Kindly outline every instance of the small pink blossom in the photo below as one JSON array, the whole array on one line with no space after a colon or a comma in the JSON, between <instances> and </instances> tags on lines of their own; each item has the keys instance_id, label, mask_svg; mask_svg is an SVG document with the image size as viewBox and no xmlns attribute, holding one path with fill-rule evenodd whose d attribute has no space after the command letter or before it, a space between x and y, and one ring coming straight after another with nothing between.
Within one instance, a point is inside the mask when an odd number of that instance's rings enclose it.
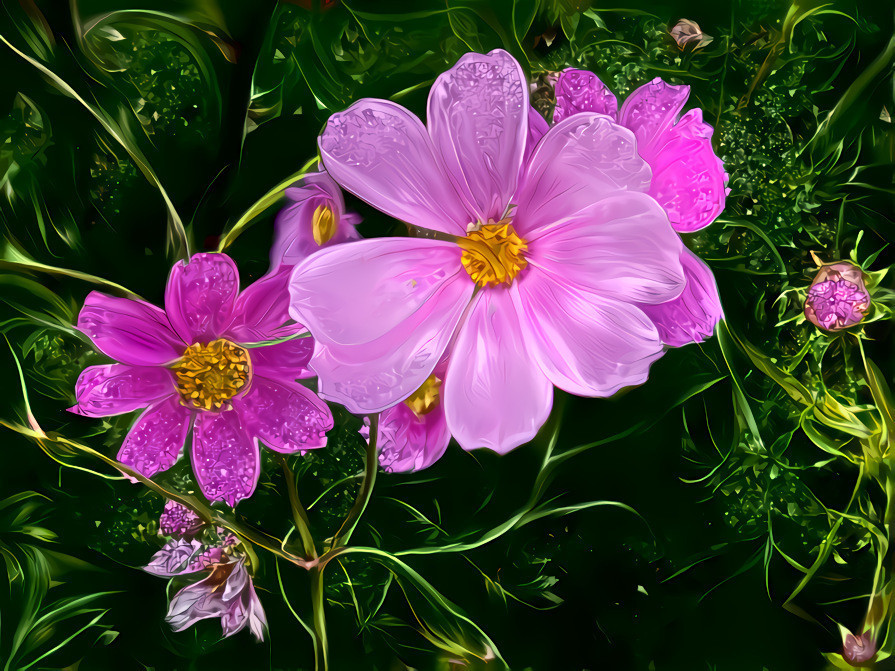
<instances>
[{"instance_id":1,"label":"small pink blossom","mask_svg":"<svg viewBox=\"0 0 895 671\"><path fill-rule=\"evenodd\" d=\"M202 253L174 265L165 291L165 310L145 302L90 292L80 312L76 327L90 338L96 348L119 363L89 367L81 373L76 386L77 403L69 411L90 417L117 415L145 408L126 435L117 459L148 478L171 467L181 457L186 439L192 427L191 466L205 498L234 505L254 492L260 472L259 439L276 452L291 453L324 446L333 421L329 407L296 379L312 376L307 366L313 344L309 338L295 338L264 346L251 346L260 342L289 338L305 331L289 319L286 286L290 269L278 269L240 292L238 268L227 255Z\"/></svg>"},{"instance_id":2,"label":"small pink blossom","mask_svg":"<svg viewBox=\"0 0 895 671\"><path fill-rule=\"evenodd\" d=\"M869 630L859 635L848 633L845 637L843 643L843 650L842 654L845 661L854 666L867 662L873 659L877 652L877 646Z\"/></svg>"},{"instance_id":3,"label":"small pink blossom","mask_svg":"<svg viewBox=\"0 0 895 671\"><path fill-rule=\"evenodd\" d=\"M164 510L159 519L159 534L176 538L193 537L204 526L204 522L193 510L174 501L168 500L165 505Z\"/></svg>"},{"instance_id":4,"label":"small pink blossom","mask_svg":"<svg viewBox=\"0 0 895 671\"><path fill-rule=\"evenodd\" d=\"M670 34L677 44L679 48L683 50L687 44L692 44L697 47L706 45L710 42L712 38L705 36L696 22L686 19L681 19L670 29Z\"/></svg>"}]
</instances>

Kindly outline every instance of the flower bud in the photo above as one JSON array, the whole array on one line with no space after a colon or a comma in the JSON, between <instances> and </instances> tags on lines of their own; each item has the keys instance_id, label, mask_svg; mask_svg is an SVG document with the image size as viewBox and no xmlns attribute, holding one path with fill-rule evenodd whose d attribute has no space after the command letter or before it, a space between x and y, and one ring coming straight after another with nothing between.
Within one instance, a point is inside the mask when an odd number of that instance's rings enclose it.
<instances>
[{"instance_id":1,"label":"flower bud","mask_svg":"<svg viewBox=\"0 0 895 671\"><path fill-rule=\"evenodd\" d=\"M703 40L704 36L698 24L687 19L680 19L677 24L671 28L670 34L677 44L680 49L684 49L687 44L694 43L694 46L700 46L699 43Z\"/></svg>"},{"instance_id":2,"label":"flower bud","mask_svg":"<svg viewBox=\"0 0 895 671\"><path fill-rule=\"evenodd\" d=\"M843 659L850 664L854 666L871 660L875 655L877 651L876 644L869 630L858 636L850 633L845 636L843 643Z\"/></svg>"},{"instance_id":3,"label":"flower bud","mask_svg":"<svg viewBox=\"0 0 895 671\"><path fill-rule=\"evenodd\" d=\"M189 538L195 535L205 524L194 511L174 501L168 500L165 505L164 510L159 519L159 533L163 535L178 538Z\"/></svg>"},{"instance_id":4,"label":"flower bud","mask_svg":"<svg viewBox=\"0 0 895 671\"><path fill-rule=\"evenodd\" d=\"M861 322L870 305L870 298L864 284L862 271L848 261L822 266L809 288L804 308L806 318L821 329L834 332L853 326Z\"/></svg>"}]
</instances>

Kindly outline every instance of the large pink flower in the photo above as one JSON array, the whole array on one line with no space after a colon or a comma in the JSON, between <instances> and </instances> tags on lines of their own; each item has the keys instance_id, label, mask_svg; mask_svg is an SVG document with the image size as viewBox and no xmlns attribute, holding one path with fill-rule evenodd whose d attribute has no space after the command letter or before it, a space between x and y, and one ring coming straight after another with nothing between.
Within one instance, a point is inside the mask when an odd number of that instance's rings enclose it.
<instances>
[{"instance_id":1,"label":"large pink flower","mask_svg":"<svg viewBox=\"0 0 895 671\"><path fill-rule=\"evenodd\" d=\"M485 55L468 54L436 81L429 95L428 129L409 111L389 101L366 99L331 117L319 142L324 167L341 186L391 216L404 220L420 232L420 237L363 240L321 250L296 266L290 285L292 317L308 326L316 341L311 367L319 376L321 394L357 413L378 413L420 390L444 355L449 360L441 393L447 427L463 448L489 447L502 453L530 440L550 414L554 385L579 395L606 396L646 380L650 364L664 353L657 327L641 308L678 298L685 286L681 243L661 206L649 195L650 169L637 152L634 133L602 114L578 113L551 128L528 156L529 116L528 88L518 63L502 50Z\"/></svg>"},{"instance_id":2,"label":"large pink flower","mask_svg":"<svg viewBox=\"0 0 895 671\"><path fill-rule=\"evenodd\" d=\"M713 128L703 121L701 109L692 109L679 117L689 96L689 86L669 84L658 78L638 88L627 98L619 111L616 97L594 73L569 68L559 74L555 87L556 102L552 123L557 124L574 114L589 112L604 114L633 131L637 140L637 150L653 172L648 192L663 206L673 227L680 233L688 233L707 227L723 211L727 192L727 174L711 143ZM710 337L723 314L715 280L709 267L685 247L681 259L688 284L680 296L665 303L641 307L656 325L666 345L677 347ZM541 126L532 123L531 133L537 139L545 133Z\"/></svg>"},{"instance_id":3,"label":"large pink flower","mask_svg":"<svg viewBox=\"0 0 895 671\"><path fill-rule=\"evenodd\" d=\"M295 381L311 375L307 367L313 346L309 337L256 347L249 345L289 337L305 329L288 318L287 268L267 276L240 292L238 270L228 255L202 253L173 266L165 294L165 311L142 301L113 297L95 291L87 296L76 325L101 352L121 363L88 367L80 375L76 389L77 403L70 411L91 417L111 416L145 408L125 438L117 459L147 477L171 467L179 458L191 426L193 431L191 464L201 490L209 500L222 500L232 505L253 493L260 473L259 439L275 451L289 453L323 446L333 422L329 408L313 392Z\"/></svg>"}]
</instances>

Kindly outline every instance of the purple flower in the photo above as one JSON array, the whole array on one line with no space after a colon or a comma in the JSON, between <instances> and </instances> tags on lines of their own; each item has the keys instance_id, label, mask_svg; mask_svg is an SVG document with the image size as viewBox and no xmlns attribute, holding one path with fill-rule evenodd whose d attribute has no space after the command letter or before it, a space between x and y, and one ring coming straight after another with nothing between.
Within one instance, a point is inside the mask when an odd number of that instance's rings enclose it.
<instances>
[{"instance_id":1,"label":"purple flower","mask_svg":"<svg viewBox=\"0 0 895 671\"><path fill-rule=\"evenodd\" d=\"M834 332L856 325L862 321L870 305L870 297L865 287L861 270L847 261L824 266L820 269L809 288L804 308L806 318L821 329Z\"/></svg>"},{"instance_id":2,"label":"purple flower","mask_svg":"<svg viewBox=\"0 0 895 671\"><path fill-rule=\"evenodd\" d=\"M278 339L297 334L304 328L288 322L286 285L288 268L272 273L240 292L238 270L228 255L202 253L175 265L167 283L164 311L143 301L118 298L95 292L88 294L76 325L100 351L121 363L88 367L81 373L76 388L77 404L69 410L90 417L116 415L146 407L125 438L117 459L147 477L169 468L178 460L191 427L193 434L190 456L193 471L203 493L210 501L222 500L232 505L254 493L260 470L259 439L275 451L289 453L325 446L325 432L333 426L331 411L315 394L295 381L310 375L307 366L313 344L307 337L260 347L246 347L247 343Z\"/></svg>"},{"instance_id":3,"label":"purple flower","mask_svg":"<svg viewBox=\"0 0 895 671\"><path fill-rule=\"evenodd\" d=\"M220 545L204 546L196 540L179 539L169 543L156 553L144 570L157 576L168 577L187 575L203 571L209 572L206 577L181 589L171 600L166 619L175 631L181 631L202 619L214 617L220 618L224 636L231 636L248 625L258 640L263 640L263 631L267 624L265 614L245 565L245 556L235 550L235 540L230 536L223 539Z\"/></svg>"},{"instance_id":4,"label":"purple flower","mask_svg":"<svg viewBox=\"0 0 895 671\"><path fill-rule=\"evenodd\" d=\"M694 232L710 224L725 207L727 176L711 145L712 127L702 121L702 110L694 109L677 118L689 96L689 87L670 85L658 78L634 91L625 101L620 112L615 95L591 72L568 68L560 74L555 87L556 104L553 119L555 124L575 114L589 112L604 114L633 131L636 137L638 153L651 168L652 178L648 192L663 206L675 230L682 233ZM685 247L680 255L688 285L679 297L665 303L640 306L656 325L663 340L669 346L678 347L710 337L723 315L716 283L709 267ZM533 125L531 133L538 135Z\"/></svg>"},{"instance_id":5,"label":"purple flower","mask_svg":"<svg viewBox=\"0 0 895 671\"><path fill-rule=\"evenodd\" d=\"M193 537L204 525L204 521L192 510L170 499L165 505L164 510L159 519L159 534L176 538Z\"/></svg>"},{"instance_id":6,"label":"purple flower","mask_svg":"<svg viewBox=\"0 0 895 671\"><path fill-rule=\"evenodd\" d=\"M877 653L876 643L873 638L869 630L860 635L849 633L844 637L843 646L843 657L845 661L854 666L870 661Z\"/></svg>"},{"instance_id":7,"label":"purple flower","mask_svg":"<svg viewBox=\"0 0 895 671\"><path fill-rule=\"evenodd\" d=\"M286 197L293 202L278 214L275 224L275 236L270 255L272 269L282 265L293 266L310 254L323 247L360 238L355 228L361 219L359 215L345 211L345 204L340 188L328 174L322 170L304 175L296 186L286 189Z\"/></svg>"},{"instance_id":8,"label":"purple flower","mask_svg":"<svg viewBox=\"0 0 895 671\"><path fill-rule=\"evenodd\" d=\"M436 81L429 95L428 128L399 104L368 98L331 117L319 142L323 163L339 185L391 216L420 230L420 237L363 240L322 250L297 265L290 284L291 314L309 328L316 340L311 366L319 375L321 394L361 414L382 412L420 389L446 354L449 358L440 397L448 430L466 450L484 446L503 453L533 438L552 408L553 385L578 395L603 396L646 381L650 364L664 353L658 329L640 307L678 299L685 284L681 242L660 205L649 195L650 169L636 151L635 134L604 115L585 113L568 117L546 132L531 153L528 88L518 63L502 50L466 55Z\"/></svg>"},{"instance_id":9,"label":"purple flower","mask_svg":"<svg viewBox=\"0 0 895 671\"><path fill-rule=\"evenodd\" d=\"M451 438L440 397L443 384L446 366L445 362L440 364L420 388L403 401L385 410L380 414L377 436L377 446L380 466L387 472L404 472L421 470L432 465L445 453ZM369 441L369 419L365 418L361 432L364 438Z\"/></svg>"}]
</instances>

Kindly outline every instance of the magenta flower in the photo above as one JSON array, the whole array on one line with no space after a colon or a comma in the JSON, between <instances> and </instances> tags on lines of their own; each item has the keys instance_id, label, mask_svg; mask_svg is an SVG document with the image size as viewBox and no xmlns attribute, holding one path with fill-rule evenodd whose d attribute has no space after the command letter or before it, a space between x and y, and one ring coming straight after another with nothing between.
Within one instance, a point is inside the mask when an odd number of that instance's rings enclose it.
<instances>
[{"instance_id":1,"label":"magenta flower","mask_svg":"<svg viewBox=\"0 0 895 671\"><path fill-rule=\"evenodd\" d=\"M309 328L316 341L311 367L318 373L321 394L357 413L378 413L419 391L444 355L449 358L440 397L449 431L466 450L484 446L503 453L531 439L550 414L554 384L574 394L602 397L647 380L649 365L664 353L658 329L640 307L677 299L685 285L681 243L661 206L649 195L650 169L636 151L635 134L604 115L588 113L568 117L549 130L525 159L530 128L528 88L518 64L503 50L484 55L468 54L435 82L429 96L428 129L407 110L389 101L366 99L331 117L319 142L324 167L341 186L382 211L419 229L421 237L363 240L322 250L297 265L290 284L291 314Z\"/></svg>"},{"instance_id":2,"label":"magenta flower","mask_svg":"<svg viewBox=\"0 0 895 671\"><path fill-rule=\"evenodd\" d=\"M333 421L328 406L295 379L310 376L307 366L312 347L311 339L301 338L261 347L247 347L251 343L279 339L300 333L304 328L290 322L287 312L287 268L269 275L240 292L238 271L232 260L224 254L195 254L188 263L178 262L171 271L165 295L165 311L143 301L113 297L96 292L88 294L76 325L101 352L121 363L88 367L81 373L76 388L77 404L69 410L90 417L110 416L145 408L125 438L117 459L147 477L169 468L179 459L190 427L193 433L190 455L193 470L201 490L210 501L222 500L232 505L253 493L260 473L259 439L276 452L290 453L324 446Z\"/></svg>"},{"instance_id":3,"label":"magenta flower","mask_svg":"<svg viewBox=\"0 0 895 671\"><path fill-rule=\"evenodd\" d=\"M170 499L165 505L163 512L159 519L159 534L179 538L193 537L204 525L202 519L192 510Z\"/></svg>"},{"instance_id":4,"label":"magenta flower","mask_svg":"<svg viewBox=\"0 0 895 671\"><path fill-rule=\"evenodd\" d=\"M144 570L160 577L182 576L207 571L206 577L181 589L172 597L166 619L175 631L182 631L201 619L220 618L224 636L228 637L240 631L247 625L258 640L263 640L263 633L267 623L265 613L255 591L252 580L245 566L245 556L236 549L235 538L223 538L221 545L205 546L195 540L178 539L169 543L157 552Z\"/></svg>"},{"instance_id":5,"label":"magenta flower","mask_svg":"<svg viewBox=\"0 0 895 671\"><path fill-rule=\"evenodd\" d=\"M377 446L380 466L387 472L405 472L422 470L432 465L445 453L451 438L440 397L447 363L441 363L417 391L403 401L382 411L379 418L377 437ZM369 441L369 419L365 418L361 432L364 438Z\"/></svg>"},{"instance_id":6,"label":"magenta flower","mask_svg":"<svg viewBox=\"0 0 895 671\"><path fill-rule=\"evenodd\" d=\"M870 306L870 297L865 288L862 271L848 261L824 266L820 269L809 288L804 308L806 318L821 329L835 332L855 325L861 322Z\"/></svg>"},{"instance_id":7,"label":"magenta flower","mask_svg":"<svg viewBox=\"0 0 895 671\"><path fill-rule=\"evenodd\" d=\"M725 205L727 176L711 145L712 127L702 121L702 111L694 108L678 118L689 96L689 86L673 86L658 78L634 91L625 101L620 111L615 95L591 72L569 68L560 74L555 87L556 104L553 118L554 124L582 111L604 114L633 131L637 140L637 151L653 172L648 192L663 206L673 227L680 233L689 233L708 226L722 211ZM710 337L723 314L715 281L710 268L688 249L683 247L681 257L687 284L680 296L666 303L640 306L656 325L663 340L668 346L677 347ZM534 125L531 132L537 136Z\"/></svg>"},{"instance_id":8,"label":"magenta flower","mask_svg":"<svg viewBox=\"0 0 895 671\"><path fill-rule=\"evenodd\" d=\"M297 184L285 190L286 196L292 203L278 214L275 223L275 236L270 255L272 268L284 265L293 266L310 254L323 247L360 238L355 228L362 218L354 212L345 212L345 204L340 188L326 172L322 171L305 174Z\"/></svg>"}]
</instances>

